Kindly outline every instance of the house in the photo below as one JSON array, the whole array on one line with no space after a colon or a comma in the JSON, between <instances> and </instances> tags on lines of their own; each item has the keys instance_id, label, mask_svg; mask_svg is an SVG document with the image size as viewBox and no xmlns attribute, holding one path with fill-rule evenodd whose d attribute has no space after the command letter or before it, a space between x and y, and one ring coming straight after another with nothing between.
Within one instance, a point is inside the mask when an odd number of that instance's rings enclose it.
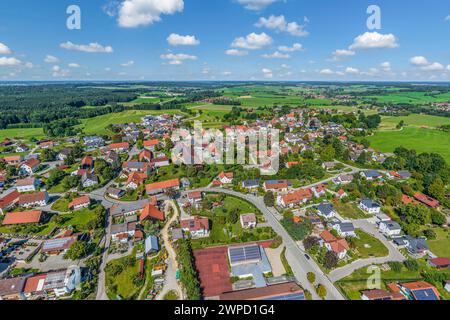
<instances>
[{"instance_id":1,"label":"house","mask_svg":"<svg viewBox=\"0 0 450 320\"><path fill-rule=\"evenodd\" d=\"M56 144L52 141L43 141L39 143L38 144L41 149L46 149L53 148L55 145Z\"/></svg>"},{"instance_id":2,"label":"house","mask_svg":"<svg viewBox=\"0 0 450 320\"><path fill-rule=\"evenodd\" d=\"M105 145L105 142L103 138L102 137L94 136L88 136L83 138L85 146L95 148L101 147Z\"/></svg>"},{"instance_id":3,"label":"house","mask_svg":"<svg viewBox=\"0 0 450 320\"><path fill-rule=\"evenodd\" d=\"M53 296L60 297L72 293L79 285L81 278L80 268L77 266L72 266L65 270L49 272L44 274L35 275L27 278L25 286L23 291L26 298L34 300L41 298L46 298L49 296Z\"/></svg>"},{"instance_id":4,"label":"house","mask_svg":"<svg viewBox=\"0 0 450 320\"><path fill-rule=\"evenodd\" d=\"M87 170L95 168L94 167L94 161L93 157L89 156L85 156L81 161L81 165L80 168L83 169Z\"/></svg>"},{"instance_id":5,"label":"house","mask_svg":"<svg viewBox=\"0 0 450 320\"><path fill-rule=\"evenodd\" d=\"M71 201L68 206L69 210L75 211L78 210L86 208L88 208L90 204L91 200L89 197L90 196L84 195L86 196L79 197Z\"/></svg>"},{"instance_id":6,"label":"house","mask_svg":"<svg viewBox=\"0 0 450 320\"><path fill-rule=\"evenodd\" d=\"M244 180L242 183L242 187L248 189L254 189L259 188L260 180L258 179L247 179L249 180Z\"/></svg>"},{"instance_id":7,"label":"house","mask_svg":"<svg viewBox=\"0 0 450 320\"><path fill-rule=\"evenodd\" d=\"M25 285L26 279L25 275L20 277L17 277L5 279L0 280L0 300L24 300L23 290Z\"/></svg>"},{"instance_id":8,"label":"house","mask_svg":"<svg viewBox=\"0 0 450 320\"><path fill-rule=\"evenodd\" d=\"M71 236L51 239L44 241L41 248L41 252L50 255L58 255L66 253L69 248L78 240L78 235L73 235Z\"/></svg>"},{"instance_id":9,"label":"house","mask_svg":"<svg viewBox=\"0 0 450 320\"><path fill-rule=\"evenodd\" d=\"M59 153L58 152L57 159L61 161L65 161L70 155L72 153L72 149L68 148L66 148L62 149Z\"/></svg>"},{"instance_id":10,"label":"house","mask_svg":"<svg viewBox=\"0 0 450 320\"><path fill-rule=\"evenodd\" d=\"M116 199L120 199L125 193L125 191L123 190L111 187L107 189L107 195L112 198Z\"/></svg>"},{"instance_id":11,"label":"house","mask_svg":"<svg viewBox=\"0 0 450 320\"><path fill-rule=\"evenodd\" d=\"M31 178L21 179L17 180L16 183L16 187L17 191L22 193L27 192L32 192L37 190L39 186L39 180L33 177L29 177Z\"/></svg>"},{"instance_id":12,"label":"house","mask_svg":"<svg viewBox=\"0 0 450 320\"><path fill-rule=\"evenodd\" d=\"M260 300L276 300L285 301L289 300L292 301L305 300L305 294L303 290L294 282L288 282L286 283L282 283L274 284L257 288L253 288L235 291L226 292L219 295L219 300L231 301Z\"/></svg>"},{"instance_id":13,"label":"house","mask_svg":"<svg viewBox=\"0 0 450 320\"><path fill-rule=\"evenodd\" d=\"M110 212L111 216L116 217L120 216L127 217L133 216L138 214L141 213L142 209L142 205L138 203L125 203L127 204L123 204L119 205L117 204L113 205L110 209Z\"/></svg>"},{"instance_id":14,"label":"house","mask_svg":"<svg viewBox=\"0 0 450 320\"><path fill-rule=\"evenodd\" d=\"M38 159L32 158L23 163L20 167L20 172L23 174L31 175L32 174L38 170L40 163L40 162Z\"/></svg>"},{"instance_id":15,"label":"house","mask_svg":"<svg viewBox=\"0 0 450 320\"><path fill-rule=\"evenodd\" d=\"M450 259L445 257L441 258L436 258L428 260L429 265L433 267L441 269L450 267Z\"/></svg>"},{"instance_id":16,"label":"house","mask_svg":"<svg viewBox=\"0 0 450 320\"><path fill-rule=\"evenodd\" d=\"M87 173L83 174L81 181L83 188L88 188L97 185L99 182L98 178L95 174L91 173Z\"/></svg>"},{"instance_id":17,"label":"house","mask_svg":"<svg viewBox=\"0 0 450 320\"><path fill-rule=\"evenodd\" d=\"M385 290L377 289L373 289L371 290L365 290L361 292L361 300L379 301L388 300L393 300L392 293L389 292Z\"/></svg>"},{"instance_id":18,"label":"house","mask_svg":"<svg viewBox=\"0 0 450 320\"><path fill-rule=\"evenodd\" d=\"M323 217L329 219L333 218L336 214L336 212L332 204L328 203L323 203L319 205L318 204L317 211L318 209L318 214Z\"/></svg>"},{"instance_id":19,"label":"house","mask_svg":"<svg viewBox=\"0 0 450 320\"><path fill-rule=\"evenodd\" d=\"M38 223L41 221L42 215L42 211L30 211L28 212L11 212L6 214L2 224L5 225L12 225L25 224Z\"/></svg>"},{"instance_id":20,"label":"house","mask_svg":"<svg viewBox=\"0 0 450 320\"><path fill-rule=\"evenodd\" d=\"M257 219L255 214L254 213L250 213L248 214L244 214L240 215L240 222L243 229L248 229L255 228L257 224Z\"/></svg>"},{"instance_id":21,"label":"house","mask_svg":"<svg viewBox=\"0 0 450 320\"><path fill-rule=\"evenodd\" d=\"M148 195L154 195L165 192L166 190L173 189L178 190L180 186L180 180L178 179L171 179L173 180L168 180L160 182L149 184L146 185L146 191Z\"/></svg>"},{"instance_id":22,"label":"house","mask_svg":"<svg viewBox=\"0 0 450 320\"><path fill-rule=\"evenodd\" d=\"M9 165L16 165L23 161L23 157L20 155L17 155L13 156L7 156L2 159Z\"/></svg>"},{"instance_id":23,"label":"house","mask_svg":"<svg viewBox=\"0 0 450 320\"><path fill-rule=\"evenodd\" d=\"M403 194L401 200L403 204L409 204L416 205L420 203L420 202L411 197L407 195Z\"/></svg>"},{"instance_id":24,"label":"house","mask_svg":"<svg viewBox=\"0 0 450 320\"><path fill-rule=\"evenodd\" d=\"M134 236L136 229L136 222L125 222L121 224L112 225L111 228L111 237L112 241L116 242L118 241L124 243L128 242L128 239L132 238Z\"/></svg>"},{"instance_id":25,"label":"house","mask_svg":"<svg viewBox=\"0 0 450 320\"><path fill-rule=\"evenodd\" d=\"M233 172L224 172L222 171L218 176L218 180L223 184L231 184L233 180L234 175Z\"/></svg>"},{"instance_id":26,"label":"house","mask_svg":"<svg viewBox=\"0 0 450 320\"><path fill-rule=\"evenodd\" d=\"M347 184L352 182L354 178L354 176L350 174L343 174L339 176L335 179L335 181L336 183L341 185L342 184Z\"/></svg>"},{"instance_id":27,"label":"house","mask_svg":"<svg viewBox=\"0 0 450 320\"><path fill-rule=\"evenodd\" d=\"M150 163L156 168L160 167L169 166L170 164L169 158L166 156L161 156L163 157L158 157L150 160Z\"/></svg>"},{"instance_id":28,"label":"house","mask_svg":"<svg viewBox=\"0 0 450 320\"><path fill-rule=\"evenodd\" d=\"M356 237L355 228L352 222L337 222L332 224L331 223L332 228L337 231L338 235L342 237Z\"/></svg>"},{"instance_id":29,"label":"house","mask_svg":"<svg viewBox=\"0 0 450 320\"><path fill-rule=\"evenodd\" d=\"M364 211L371 214L376 214L380 213L381 209L381 208L380 204L376 202L369 199L362 199L359 204L359 208L360 208Z\"/></svg>"},{"instance_id":30,"label":"house","mask_svg":"<svg viewBox=\"0 0 450 320\"><path fill-rule=\"evenodd\" d=\"M347 255L347 251L349 250L349 246L345 239L338 239L334 236L327 230L324 230L320 235L321 240L322 238L322 243L324 244L328 251L333 251L337 255L339 259L344 259Z\"/></svg>"},{"instance_id":31,"label":"house","mask_svg":"<svg viewBox=\"0 0 450 320\"><path fill-rule=\"evenodd\" d=\"M286 164L286 168L288 168L288 169L293 167L299 164L299 162L297 161L293 161L291 162L287 162Z\"/></svg>"},{"instance_id":32,"label":"house","mask_svg":"<svg viewBox=\"0 0 450 320\"><path fill-rule=\"evenodd\" d=\"M36 207L41 207L46 206L49 201L49 196L47 192L45 191L41 191L43 192L39 192L30 194L24 194L20 195L19 200L19 204L20 206L25 208Z\"/></svg>"},{"instance_id":33,"label":"house","mask_svg":"<svg viewBox=\"0 0 450 320\"><path fill-rule=\"evenodd\" d=\"M14 190L6 195L4 197L0 198L0 213L3 214L7 211L11 209L19 202L20 194L18 191Z\"/></svg>"},{"instance_id":34,"label":"house","mask_svg":"<svg viewBox=\"0 0 450 320\"><path fill-rule=\"evenodd\" d=\"M119 143L115 143L111 144L107 147L109 151L114 151L118 153L123 153L128 152L129 148L130 148L130 144L127 142L121 142Z\"/></svg>"},{"instance_id":35,"label":"house","mask_svg":"<svg viewBox=\"0 0 450 320\"><path fill-rule=\"evenodd\" d=\"M409 254L414 257L421 257L427 253L429 249L428 245L426 244L426 240L422 238L414 238L408 235L405 236L393 238L393 242L399 247L402 248L402 247L406 248Z\"/></svg>"},{"instance_id":36,"label":"house","mask_svg":"<svg viewBox=\"0 0 450 320\"><path fill-rule=\"evenodd\" d=\"M148 150L144 150L140 152L139 157L139 161L142 162L147 161L145 162L150 162L152 159L152 153Z\"/></svg>"},{"instance_id":37,"label":"house","mask_svg":"<svg viewBox=\"0 0 450 320\"><path fill-rule=\"evenodd\" d=\"M165 214L156 207L156 206L149 203L144 206L141 213L140 217L140 221L142 222L146 220L151 220L164 221L165 219Z\"/></svg>"},{"instance_id":38,"label":"house","mask_svg":"<svg viewBox=\"0 0 450 320\"><path fill-rule=\"evenodd\" d=\"M114 166L119 166L120 164L120 159L118 154L114 151L108 151L104 157L103 157L105 161Z\"/></svg>"},{"instance_id":39,"label":"house","mask_svg":"<svg viewBox=\"0 0 450 320\"><path fill-rule=\"evenodd\" d=\"M381 221L379 225L379 231L389 237L399 236L401 232L401 227L397 222L393 221Z\"/></svg>"},{"instance_id":40,"label":"house","mask_svg":"<svg viewBox=\"0 0 450 320\"><path fill-rule=\"evenodd\" d=\"M336 198L341 199L342 199L348 196L348 194L343 190L345 189L339 189L336 193Z\"/></svg>"},{"instance_id":41,"label":"house","mask_svg":"<svg viewBox=\"0 0 450 320\"><path fill-rule=\"evenodd\" d=\"M195 216L188 219L185 219L181 220L181 228L185 231L189 231L191 236L193 239L200 238L208 237L210 232L210 230L209 219L205 217L201 217Z\"/></svg>"},{"instance_id":42,"label":"house","mask_svg":"<svg viewBox=\"0 0 450 320\"><path fill-rule=\"evenodd\" d=\"M145 241L145 254L147 255L155 253L159 251L159 249L158 238L155 236L149 236Z\"/></svg>"},{"instance_id":43,"label":"house","mask_svg":"<svg viewBox=\"0 0 450 320\"><path fill-rule=\"evenodd\" d=\"M325 162L322 164L322 168L326 170L331 170L335 168L336 164L335 162Z\"/></svg>"},{"instance_id":44,"label":"house","mask_svg":"<svg viewBox=\"0 0 450 320\"><path fill-rule=\"evenodd\" d=\"M410 300L440 300L440 295L438 290L432 285L427 282L423 281L418 281L414 282L404 283L399 284L400 289L403 294Z\"/></svg>"},{"instance_id":45,"label":"house","mask_svg":"<svg viewBox=\"0 0 450 320\"><path fill-rule=\"evenodd\" d=\"M284 195L280 196L277 197L277 203L280 207L285 208L291 208L297 205L299 205L307 202L312 199L313 195L311 189L299 189L297 190Z\"/></svg>"},{"instance_id":46,"label":"house","mask_svg":"<svg viewBox=\"0 0 450 320\"><path fill-rule=\"evenodd\" d=\"M153 139L151 140L147 140L143 142L143 144L144 148L150 151L155 151L156 147L158 146L159 142L157 139Z\"/></svg>"},{"instance_id":47,"label":"house","mask_svg":"<svg viewBox=\"0 0 450 320\"><path fill-rule=\"evenodd\" d=\"M125 184L125 188L128 189L134 190L138 189L139 186L144 183L147 177L147 173L134 172L129 175Z\"/></svg>"},{"instance_id":48,"label":"house","mask_svg":"<svg viewBox=\"0 0 450 320\"><path fill-rule=\"evenodd\" d=\"M375 170L365 170L367 171L363 171L360 173L362 177L366 178L368 180L372 180L377 179L381 177L382 177L382 175L379 171Z\"/></svg>"},{"instance_id":49,"label":"house","mask_svg":"<svg viewBox=\"0 0 450 320\"><path fill-rule=\"evenodd\" d=\"M422 193L418 192L414 194L414 198L425 205L435 209L440 205L439 201Z\"/></svg>"},{"instance_id":50,"label":"house","mask_svg":"<svg viewBox=\"0 0 450 320\"><path fill-rule=\"evenodd\" d=\"M320 184L311 188L311 189L313 192L315 197L318 198L319 198L326 195L326 186L324 184Z\"/></svg>"},{"instance_id":51,"label":"house","mask_svg":"<svg viewBox=\"0 0 450 320\"><path fill-rule=\"evenodd\" d=\"M189 192L187 195L188 200L192 205L201 203L202 199L202 193L200 192Z\"/></svg>"},{"instance_id":52,"label":"house","mask_svg":"<svg viewBox=\"0 0 450 320\"><path fill-rule=\"evenodd\" d=\"M292 185L291 181L287 180L269 180L265 182L263 186L265 191L286 192Z\"/></svg>"},{"instance_id":53,"label":"house","mask_svg":"<svg viewBox=\"0 0 450 320\"><path fill-rule=\"evenodd\" d=\"M28 146L24 144L21 144L17 146L15 150L15 152L20 153L27 152L29 150Z\"/></svg>"},{"instance_id":54,"label":"house","mask_svg":"<svg viewBox=\"0 0 450 320\"><path fill-rule=\"evenodd\" d=\"M150 172L151 167L149 163L145 162L127 161L123 163L122 167L125 172L137 172L149 174Z\"/></svg>"}]
</instances>

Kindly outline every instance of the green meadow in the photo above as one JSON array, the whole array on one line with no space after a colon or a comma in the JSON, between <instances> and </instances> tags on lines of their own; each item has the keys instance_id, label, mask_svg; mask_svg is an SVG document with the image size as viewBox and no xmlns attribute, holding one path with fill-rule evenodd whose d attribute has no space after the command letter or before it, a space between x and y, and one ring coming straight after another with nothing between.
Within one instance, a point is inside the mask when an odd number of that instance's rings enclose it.
<instances>
[{"instance_id":1,"label":"green meadow","mask_svg":"<svg viewBox=\"0 0 450 320\"><path fill-rule=\"evenodd\" d=\"M408 116L397 117L391 116L387 117L383 116L381 126L380 124L380 129L383 130L395 129L397 125L400 121L404 121L407 126L422 127L431 127L435 128L444 125L450 125L450 118L429 115L419 114L412 114Z\"/></svg>"},{"instance_id":2,"label":"green meadow","mask_svg":"<svg viewBox=\"0 0 450 320\"><path fill-rule=\"evenodd\" d=\"M393 152L397 147L402 146L406 148L413 149L420 153L426 152L429 153L440 153L450 164L450 133L431 129L407 127L400 131L378 131L372 136L368 138L373 148L382 152Z\"/></svg>"},{"instance_id":3,"label":"green meadow","mask_svg":"<svg viewBox=\"0 0 450 320\"><path fill-rule=\"evenodd\" d=\"M446 102L450 101L450 92L445 93L441 94L434 94L427 92L394 92L385 95L367 96L367 98L375 99L379 102L384 103L399 103L418 104L425 103L442 102Z\"/></svg>"},{"instance_id":4,"label":"green meadow","mask_svg":"<svg viewBox=\"0 0 450 320\"><path fill-rule=\"evenodd\" d=\"M4 140L6 138L17 138L26 139L26 140L34 137L35 138L39 139L44 137L44 133L42 128L19 128L17 129L8 129L0 130L0 140Z\"/></svg>"}]
</instances>

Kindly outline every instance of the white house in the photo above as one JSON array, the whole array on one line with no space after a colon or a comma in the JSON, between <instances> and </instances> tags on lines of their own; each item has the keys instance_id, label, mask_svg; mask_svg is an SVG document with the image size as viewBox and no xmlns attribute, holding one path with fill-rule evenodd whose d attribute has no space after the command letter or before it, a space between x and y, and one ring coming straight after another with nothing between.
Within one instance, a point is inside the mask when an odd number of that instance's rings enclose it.
<instances>
[{"instance_id":1,"label":"white house","mask_svg":"<svg viewBox=\"0 0 450 320\"><path fill-rule=\"evenodd\" d=\"M359 204L359 208L360 208L364 211L371 214L379 214L381 210L381 208L380 204L376 202L369 199L362 199Z\"/></svg>"},{"instance_id":2,"label":"white house","mask_svg":"<svg viewBox=\"0 0 450 320\"><path fill-rule=\"evenodd\" d=\"M320 204L317 208L318 212L319 215L328 219L329 219L333 218L336 214L336 212L332 204L328 203L322 203L324 204Z\"/></svg>"},{"instance_id":3,"label":"white house","mask_svg":"<svg viewBox=\"0 0 450 320\"><path fill-rule=\"evenodd\" d=\"M40 162L38 159L32 158L23 163L20 167L20 173L30 175L37 171L38 167L39 169Z\"/></svg>"},{"instance_id":4,"label":"white house","mask_svg":"<svg viewBox=\"0 0 450 320\"><path fill-rule=\"evenodd\" d=\"M25 178L27 179L23 179L17 180L16 184L16 188L18 192L23 193L28 192L32 192L36 191L39 185L39 180L35 178Z\"/></svg>"},{"instance_id":5,"label":"white house","mask_svg":"<svg viewBox=\"0 0 450 320\"><path fill-rule=\"evenodd\" d=\"M257 224L257 222L256 215L253 213L249 213L251 214L244 214L240 215L240 222L243 229L248 229L255 228Z\"/></svg>"},{"instance_id":6,"label":"white house","mask_svg":"<svg viewBox=\"0 0 450 320\"><path fill-rule=\"evenodd\" d=\"M401 232L401 227L397 222L391 221L382 221L379 225L379 231L387 236L391 237L395 236L399 236Z\"/></svg>"},{"instance_id":7,"label":"white house","mask_svg":"<svg viewBox=\"0 0 450 320\"><path fill-rule=\"evenodd\" d=\"M210 233L209 219L205 217L200 217L196 216L188 219L182 220L181 221L181 228L185 231L189 231L193 239L197 238L201 238L208 237Z\"/></svg>"},{"instance_id":8,"label":"white house","mask_svg":"<svg viewBox=\"0 0 450 320\"><path fill-rule=\"evenodd\" d=\"M344 237L356 237L355 229L354 225L350 222L337 222L333 224L332 223L332 228L338 232L339 236Z\"/></svg>"},{"instance_id":9,"label":"white house","mask_svg":"<svg viewBox=\"0 0 450 320\"><path fill-rule=\"evenodd\" d=\"M96 175L91 173L85 173L82 177L82 184L84 188L88 188L93 186L97 184L98 184L98 179Z\"/></svg>"},{"instance_id":10,"label":"white house","mask_svg":"<svg viewBox=\"0 0 450 320\"><path fill-rule=\"evenodd\" d=\"M221 172L218 177L220 182L223 184L231 184L233 180L234 174L231 172Z\"/></svg>"},{"instance_id":11,"label":"white house","mask_svg":"<svg viewBox=\"0 0 450 320\"><path fill-rule=\"evenodd\" d=\"M25 208L36 207L41 207L46 206L49 201L49 197L48 192L44 191L42 192L34 193L30 194L26 194L20 195L19 200L19 204L20 206Z\"/></svg>"}]
</instances>

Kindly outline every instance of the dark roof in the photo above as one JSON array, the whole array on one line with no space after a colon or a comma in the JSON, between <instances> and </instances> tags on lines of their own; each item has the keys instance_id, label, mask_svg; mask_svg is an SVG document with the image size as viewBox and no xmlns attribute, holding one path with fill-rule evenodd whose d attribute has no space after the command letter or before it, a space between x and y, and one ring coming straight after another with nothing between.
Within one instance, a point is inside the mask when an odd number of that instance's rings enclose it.
<instances>
[{"instance_id":1,"label":"dark roof","mask_svg":"<svg viewBox=\"0 0 450 320\"><path fill-rule=\"evenodd\" d=\"M26 281L26 277L15 277L17 278L13 278L0 280L0 296L5 296L14 295L22 293Z\"/></svg>"},{"instance_id":2,"label":"dark roof","mask_svg":"<svg viewBox=\"0 0 450 320\"><path fill-rule=\"evenodd\" d=\"M250 289L238 291L222 293L219 297L220 300L305 300L304 292L298 285L293 282L288 282L290 283L285 283L268 286L260 288Z\"/></svg>"},{"instance_id":3,"label":"dark roof","mask_svg":"<svg viewBox=\"0 0 450 320\"><path fill-rule=\"evenodd\" d=\"M334 210L333 206L329 203L323 203L325 204L320 204L317 208L321 213L325 215L329 215Z\"/></svg>"}]
</instances>

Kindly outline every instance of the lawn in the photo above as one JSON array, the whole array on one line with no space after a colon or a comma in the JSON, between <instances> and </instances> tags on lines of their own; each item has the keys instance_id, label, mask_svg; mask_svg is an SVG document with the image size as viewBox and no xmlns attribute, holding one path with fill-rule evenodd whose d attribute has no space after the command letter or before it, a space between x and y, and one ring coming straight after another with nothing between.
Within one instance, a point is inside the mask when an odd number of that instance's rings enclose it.
<instances>
[{"instance_id":1,"label":"lawn","mask_svg":"<svg viewBox=\"0 0 450 320\"><path fill-rule=\"evenodd\" d=\"M431 153L439 153L445 158L448 163L450 163L450 148L448 147L450 144L450 133L431 129L414 128L410 127L411 128L405 128L401 131L377 131L374 135L367 138L370 142L373 148L382 152L393 152L398 147L402 146L409 149L414 149L420 153L426 152Z\"/></svg>"},{"instance_id":2,"label":"lawn","mask_svg":"<svg viewBox=\"0 0 450 320\"><path fill-rule=\"evenodd\" d=\"M133 299L139 292L142 286L137 286L134 281L138 275L139 269L139 260L134 259L134 263L130 264L131 258L134 258L135 253L134 251L130 256L115 260L108 263L105 269L106 275L106 288L108 297L112 300L117 300L119 294L122 299L127 300Z\"/></svg>"},{"instance_id":3,"label":"lawn","mask_svg":"<svg viewBox=\"0 0 450 320\"><path fill-rule=\"evenodd\" d=\"M448 229L440 228L435 228L433 229L436 233L437 237L435 240L427 240L427 244L428 244L431 251L436 255L440 257L445 257L450 258L450 239Z\"/></svg>"},{"instance_id":4,"label":"lawn","mask_svg":"<svg viewBox=\"0 0 450 320\"><path fill-rule=\"evenodd\" d=\"M61 212L65 212L69 211L68 206L71 201L71 200L64 198L66 197L61 197L52 205L51 209L55 211Z\"/></svg>"},{"instance_id":5,"label":"lawn","mask_svg":"<svg viewBox=\"0 0 450 320\"><path fill-rule=\"evenodd\" d=\"M351 219L364 219L370 216L366 215L363 211L358 208L356 204L352 203L342 203L338 202L340 203L333 203L333 205L337 212L343 217Z\"/></svg>"},{"instance_id":6,"label":"lawn","mask_svg":"<svg viewBox=\"0 0 450 320\"><path fill-rule=\"evenodd\" d=\"M42 138L45 136L42 128L21 128L17 129L8 129L0 130L0 140L4 140L6 138L20 138L28 140L28 139L35 138L37 139Z\"/></svg>"},{"instance_id":7,"label":"lawn","mask_svg":"<svg viewBox=\"0 0 450 320\"><path fill-rule=\"evenodd\" d=\"M428 92L416 92L413 91L409 92L393 92L385 95L371 96L366 97L375 99L379 102L384 103L394 103L401 104L406 103L413 104L417 105L425 103L442 102L446 102L450 100L450 92L442 94L436 94L432 95Z\"/></svg>"},{"instance_id":8,"label":"lawn","mask_svg":"<svg viewBox=\"0 0 450 320\"><path fill-rule=\"evenodd\" d=\"M418 127L431 127L435 128L444 125L450 125L450 118L429 115L417 114L410 114L412 115L399 117L389 116L390 117L384 116L382 118L382 122L380 126L380 130L391 130L396 129L396 127L400 121L404 121L407 126Z\"/></svg>"},{"instance_id":9,"label":"lawn","mask_svg":"<svg viewBox=\"0 0 450 320\"><path fill-rule=\"evenodd\" d=\"M364 259L371 257L386 257L389 253L388 249L384 245L381 241L374 237L358 229L355 231L358 237L351 240L354 246L354 249L357 253L359 258Z\"/></svg>"}]
</instances>

